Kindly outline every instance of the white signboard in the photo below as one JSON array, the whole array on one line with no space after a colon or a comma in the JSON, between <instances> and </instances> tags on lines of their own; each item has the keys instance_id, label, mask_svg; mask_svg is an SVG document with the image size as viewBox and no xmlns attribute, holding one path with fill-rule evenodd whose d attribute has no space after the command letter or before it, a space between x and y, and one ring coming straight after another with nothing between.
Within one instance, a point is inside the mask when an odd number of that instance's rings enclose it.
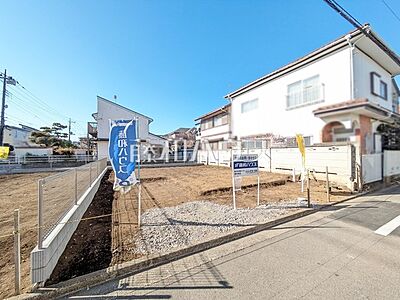
<instances>
[{"instance_id":1,"label":"white signboard","mask_svg":"<svg viewBox=\"0 0 400 300\"><path fill-rule=\"evenodd\" d=\"M242 154L238 155L233 155L233 173L234 177L251 176L257 176L259 171L258 164L258 155L256 154Z\"/></svg>"}]
</instances>

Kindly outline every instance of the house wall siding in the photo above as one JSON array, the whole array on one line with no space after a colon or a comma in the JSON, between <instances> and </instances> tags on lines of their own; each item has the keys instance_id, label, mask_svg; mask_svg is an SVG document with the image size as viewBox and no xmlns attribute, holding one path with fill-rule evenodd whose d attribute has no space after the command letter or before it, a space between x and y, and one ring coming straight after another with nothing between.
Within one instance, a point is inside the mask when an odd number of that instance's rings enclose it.
<instances>
[{"instance_id":1,"label":"house wall siding","mask_svg":"<svg viewBox=\"0 0 400 300\"><path fill-rule=\"evenodd\" d=\"M312 111L320 106L350 100L350 51L348 47L333 53L306 66L265 84L250 91L233 98L232 107L232 122L231 127L233 136L241 137L271 133L275 135L290 136L294 136L297 132L307 136L313 136L313 142L320 142L321 136L321 131L325 123L314 116ZM324 92L325 96L323 102L296 108L288 110L286 104L287 86L297 81L306 79L319 74L319 82L324 85ZM245 113L240 112L242 103L253 99L258 99L258 109L253 110Z\"/></svg>"},{"instance_id":2,"label":"house wall siding","mask_svg":"<svg viewBox=\"0 0 400 300\"><path fill-rule=\"evenodd\" d=\"M383 107L387 109L392 110L392 79L390 73L388 72L373 60L358 49L354 49L353 55L354 83L354 98L366 98L370 101ZM381 76L381 80L387 84L387 100L382 99L382 98L371 93L370 72L375 72Z\"/></svg>"},{"instance_id":3,"label":"house wall siding","mask_svg":"<svg viewBox=\"0 0 400 300\"><path fill-rule=\"evenodd\" d=\"M224 125L218 126L208 129L203 129L201 132L201 138L204 139L213 140L220 139L222 136L224 139L228 139L229 137L229 130L230 132L229 124Z\"/></svg>"},{"instance_id":4,"label":"house wall siding","mask_svg":"<svg viewBox=\"0 0 400 300\"><path fill-rule=\"evenodd\" d=\"M149 119L139 114L137 114L128 110L103 100L98 99L97 104L98 105L97 110L98 114L97 118L98 128L98 138L100 139L109 138L109 134L110 130L109 120L122 119L131 119L138 118L139 124L139 137L142 139L149 139Z\"/></svg>"}]
</instances>

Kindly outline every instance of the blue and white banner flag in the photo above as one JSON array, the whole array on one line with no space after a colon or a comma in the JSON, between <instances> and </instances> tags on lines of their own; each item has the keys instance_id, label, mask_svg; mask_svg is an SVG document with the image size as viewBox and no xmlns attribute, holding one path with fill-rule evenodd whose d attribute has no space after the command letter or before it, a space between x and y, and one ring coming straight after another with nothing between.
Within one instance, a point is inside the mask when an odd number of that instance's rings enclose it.
<instances>
[{"instance_id":1,"label":"blue and white banner flag","mask_svg":"<svg viewBox=\"0 0 400 300\"><path fill-rule=\"evenodd\" d=\"M139 182L137 181L135 174L135 169L137 149L136 148L136 120L110 120L109 152L109 158L115 174L114 190L125 193L129 191L131 186Z\"/></svg>"}]
</instances>

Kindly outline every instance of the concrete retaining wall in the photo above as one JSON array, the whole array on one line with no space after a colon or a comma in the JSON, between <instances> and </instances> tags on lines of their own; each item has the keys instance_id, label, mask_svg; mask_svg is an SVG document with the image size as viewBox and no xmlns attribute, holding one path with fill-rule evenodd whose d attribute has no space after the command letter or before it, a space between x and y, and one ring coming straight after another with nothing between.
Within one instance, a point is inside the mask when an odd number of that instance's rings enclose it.
<instances>
[{"instance_id":1,"label":"concrete retaining wall","mask_svg":"<svg viewBox=\"0 0 400 300\"><path fill-rule=\"evenodd\" d=\"M79 200L64 217L51 233L43 242L43 249L38 249L37 245L31 253L31 282L33 283L44 282L49 278L68 243L79 223L77 220L81 220L82 217L91 203L100 185L102 179L107 170L106 167L103 171L93 183L89 189L83 194Z\"/></svg>"}]
</instances>

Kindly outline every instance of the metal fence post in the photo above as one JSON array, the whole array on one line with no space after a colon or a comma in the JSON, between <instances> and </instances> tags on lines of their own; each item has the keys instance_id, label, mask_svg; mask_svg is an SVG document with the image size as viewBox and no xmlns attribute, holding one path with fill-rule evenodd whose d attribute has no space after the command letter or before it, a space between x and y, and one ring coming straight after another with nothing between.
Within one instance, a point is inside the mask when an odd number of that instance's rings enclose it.
<instances>
[{"instance_id":1,"label":"metal fence post","mask_svg":"<svg viewBox=\"0 0 400 300\"><path fill-rule=\"evenodd\" d=\"M75 205L77 204L78 200L78 186L77 188L78 184L78 171L77 169L79 168L75 168L74 171L74 179L75 183L74 184L75 200Z\"/></svg>"},{"instance_id":2,"label":"metal fence post","mask_svg":"<svg viewBox=\"0 0 400 300\"><path fill-rule=\"evenodd\" d=\"M44 179L40 179L38 182L38 249L42 249L43 231L43 186L45 182L45 180Z\"/></svg>"},{"instance_id":3,"label":"metal fence post","mask_svg":"<svg viewBox=\"0 0 400 300\"><path fill-rule=\"evenodd\" d=\"M89 168L89 188L91 186L92 182L92 168L91 163L88 164Z\"/></svg>"},{"instance_id":4,"label":"metal fence post","mask_svg":"<svg viewBox=\"0 0 400 300\"><path fill-rule=\"evenodd\" d=\"M19 209L15 209L14 212L14 252L15 274L15 295L19 295L20 293L20 286L21 278L20 271L21 266L20 263L21 259L20 244L20 218Z\"/></svg>"},{"instance_id":5,"label":"metal fence post","mask_svg":"<svg viewBox=\"0 0 400 300\"><path fill-rule=\"evenodd\" d=\"M309 171L307 168L307 179L306 177L307 183L307 207L309 208L311 207L310 192L310 184Z\"/></svg>"}]
</instances>

